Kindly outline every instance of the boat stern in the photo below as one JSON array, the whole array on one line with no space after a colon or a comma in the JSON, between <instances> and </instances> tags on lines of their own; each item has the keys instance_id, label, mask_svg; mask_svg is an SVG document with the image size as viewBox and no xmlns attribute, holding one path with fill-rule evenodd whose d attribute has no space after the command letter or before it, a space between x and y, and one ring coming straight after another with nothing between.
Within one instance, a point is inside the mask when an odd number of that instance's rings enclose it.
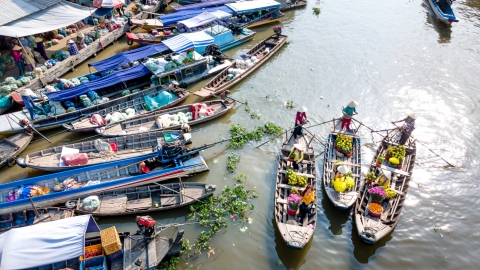
<instances>
[{"instance_id":1,"label":"boat stern","mask_svg":"<svg viewBox=\"0 0 480 270\"><path fill-rule=\"evenodd\" d=\"M20 167L24 168L28 167L26 165L26 158L18 158L17 157L16 162Z\"/></svg>"},{"instance_id":2,"label":"boat stern","mask_svg":"<svg viewBox=\"0 0 480 270\"><path fill-rule=\"evenodd\" d=\"M373 245L375 244L377 240L375 234L371 232L365 230L360 233L359 232L359 237L361 241L368 245Z\"/></svg>"}]
</instances>

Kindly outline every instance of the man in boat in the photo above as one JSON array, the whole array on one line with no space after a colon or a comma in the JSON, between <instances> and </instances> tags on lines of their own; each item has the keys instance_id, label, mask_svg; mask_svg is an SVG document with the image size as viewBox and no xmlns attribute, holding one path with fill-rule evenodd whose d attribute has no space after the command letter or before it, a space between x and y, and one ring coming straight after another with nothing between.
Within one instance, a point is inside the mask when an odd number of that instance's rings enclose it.
<instances>
[{"instance_id":1,"label":"man in boat","mask_svg":"<svg viewBox=\"0 0 480 270\"><path fill-rule=\"evenodd\" d=\"M303 160L304 156L304 152L300 144L294 144L293 147L292 147L288 157L288 161L292 162L292 165L294 169L294 171L298 172L299 170L299 163Z\"/></svg>"},{"instance_id":2,"label":"man in boat","mask_svg":"<svg viewBox=\"0 0 480 270\"><path fill-rule=\"evenodd\" d=\"M343 114L341 127L342 131L345 127L347 131L350 131L350 126L352 117L354 114L358 114L358 112L356 112L356 107L358 106L358 102L354 101L352 101L342 110Z\"/></svg>"},{"instance_id":3,"label":"man in boat","mask_svg":"<svg viewBox=\"0 0 480 270\"><path fill-rule=\"evenodd\" d=\"M40 111L45 115L47 115L47 114L43 108L35 104L32 99L31 96L32 93L30 89L24 89L21 94L21 97L24 103L25 107L29 112L30 114L31 120L35 120L36 119L34 109L36 109Z\"/></svg>"},{"instance_id":4,"label":"man in boat","mask_svg":"<svg viewBox=\"0 0 480 270\"><path fill-rule=\"evenodd\" d=\"M169 90L173 92L175 92L177 89L179 85L179 84L176 80L172 80L169 86Z\"/></svg>"},{"instance_id":5,"label":"man in boat","mask_svg":"<svg viewBox=\"0 0 480 270\"><path fill-rule=\"evenodd\" d=\"M293 134L295 141L297 141L297 137L302 134L302 125L306 123L308 120L306 114L307 108L303 106L302 107L299 111L297 111L295 122L295 126Z\"/></svg>"},{"instance_id":6,"label":"man in boat","mask_svg":"<svg viewBox=\"0 0 480 270\"><path fill-rule=\"evenodd\" d=\"M398 128L401 134L400 137L398 141L400 145L404 145L408 139L411 135L412 132L415 128L415 122L416 116L414 112L412 112L408 114L406 118L396 121L391 122L393 123L404 122L402 126Z\"/></svg>"}]
</instances>

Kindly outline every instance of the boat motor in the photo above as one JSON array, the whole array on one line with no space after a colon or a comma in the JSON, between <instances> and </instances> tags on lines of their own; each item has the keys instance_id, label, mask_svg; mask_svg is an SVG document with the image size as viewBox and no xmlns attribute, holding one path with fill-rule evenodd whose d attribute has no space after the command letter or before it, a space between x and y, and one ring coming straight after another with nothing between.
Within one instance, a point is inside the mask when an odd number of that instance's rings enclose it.
<instances>
[{"instance_id":1,"label":"boat motor","mask_svg":"<svg viewBox=\"0 0 480 270\"><path fill-rule=\"evenodd\" d=\"M148 216L137 216L136 219L136 223L139 229L136 234L139 234L143 235L148 238L152 238L154 236L156 229L156 222L152 217Z\"/></svg>"},{"instance_id":2,"label":"boat motor","mask_svg":"<svg viewBox=\"0 0 480 270\"><path fill-rule=\"evenodd\" d=\"M232 34L234 36L242 33L244 26L234 22L228 23L226 27L231 30Z\"/></svg>"},{"instance_id":3,"label":"boat motor","mask_svg":"<svg viewBox=\"0 0 480 270\"><path fill-rule=\"evenodd\" d=\"M225 57L222 53L219 46L215 44L210 44L212 45L208 45L205 49L205 55L209 55L212 56L213 60L218 63L223 64L225 59Z\"/></svg>"}]
</instances>

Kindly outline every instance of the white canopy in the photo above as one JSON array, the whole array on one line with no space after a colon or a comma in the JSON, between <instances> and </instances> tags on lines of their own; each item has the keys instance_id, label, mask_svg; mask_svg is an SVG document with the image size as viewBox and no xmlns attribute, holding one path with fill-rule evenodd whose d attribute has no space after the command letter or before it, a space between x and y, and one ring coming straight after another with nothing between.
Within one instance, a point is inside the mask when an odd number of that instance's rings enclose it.
<instances>
[{"instance_id":1,"label":"white canopy","mask_svg":"<svg viewBox=\"0 0 480 270\"><path fill-rule=\"evenodd\" d=\"M0 270L9 269L26 269L68 260L80 256L84 254L85 238L85 233L90 232L100 232L98 226L91 215L84 215L40 224L21 228L13 229L1 235L0 236Z\"/></svg>"},{"instance_id":2,"label":"white canopy","mask_svg":"<svg viewBox=\"0 0 480 270\"><path fill-rule=\"evenodd\" d=\"M64 27L81 20L91 15L96 9L85 7L75 4L69 2L63 1L47 8L45 10L39 11L27 16L4 25L0 27L0 36L21 37L45 32Z\"/></svg>"},{"instance_id":3,"label":"white canopy","mask_svg":"<svg viewBox=\"0 0 480 270\"><path fill-rule=\"evenodd\" d=\"M262 10L280 8L280 3L272 0L256 0L254 1L250 1L238 2L227 4L225 5L228 7L237 14L242 14L261 11Z\"/></svg>"},{"instance_id":4,"label":"white canopy","mask_svg":"<svg viewBox=\"0 0 480 270\"><path fill-rule=\"evenodd\" d=\"M189 28L197 27L200 26L205 25L214 21L218 19L228 18L231 17L231 14L225 12L220 10L216 10L218 11L210 12L204 12L192 18L184 20L178 22L179 25L182 24Z\"/></svg>"}]
</instances>

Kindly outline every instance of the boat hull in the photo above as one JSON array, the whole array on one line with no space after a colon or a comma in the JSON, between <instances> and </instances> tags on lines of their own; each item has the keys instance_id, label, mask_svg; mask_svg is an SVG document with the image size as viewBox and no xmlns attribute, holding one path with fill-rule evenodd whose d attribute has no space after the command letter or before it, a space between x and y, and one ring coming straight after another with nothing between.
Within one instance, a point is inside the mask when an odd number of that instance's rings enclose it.
<instances>
[{"instance_id":1,"label":"boat hull","mask_svg":"<svg viewBox=\"0 0 480 270\"><path fill-rule=\"evenodd\" d=\"M16 155L17 156L24 151L31 141L33 137L33 133L29 133L23 132L11 136L7 138L0 140L0 147L4 148L3 147L3 144L7 144L10 147L14 147L16 148L11 150L14 150L8 154L3 153L1 154L5 154L5 158L4 159L0 161L0 168L1 168L6 165L12 166L16 163L11 160L16 159Z\"/></svg>"},{"instance_id":2,"label":"boat hull","mask_svg":"<svg viewBox=\"0 0 480 270\"><path fill-rule=\"evenodd\" d=\"M436 1L437 0L426 0L437 18L444 23L449 25L453 22L458 22L458 21L450 5L449 5L445 2L444 4L446 8L447 13L444 12L440 7Z\"/></svg>"}]
</instances>

